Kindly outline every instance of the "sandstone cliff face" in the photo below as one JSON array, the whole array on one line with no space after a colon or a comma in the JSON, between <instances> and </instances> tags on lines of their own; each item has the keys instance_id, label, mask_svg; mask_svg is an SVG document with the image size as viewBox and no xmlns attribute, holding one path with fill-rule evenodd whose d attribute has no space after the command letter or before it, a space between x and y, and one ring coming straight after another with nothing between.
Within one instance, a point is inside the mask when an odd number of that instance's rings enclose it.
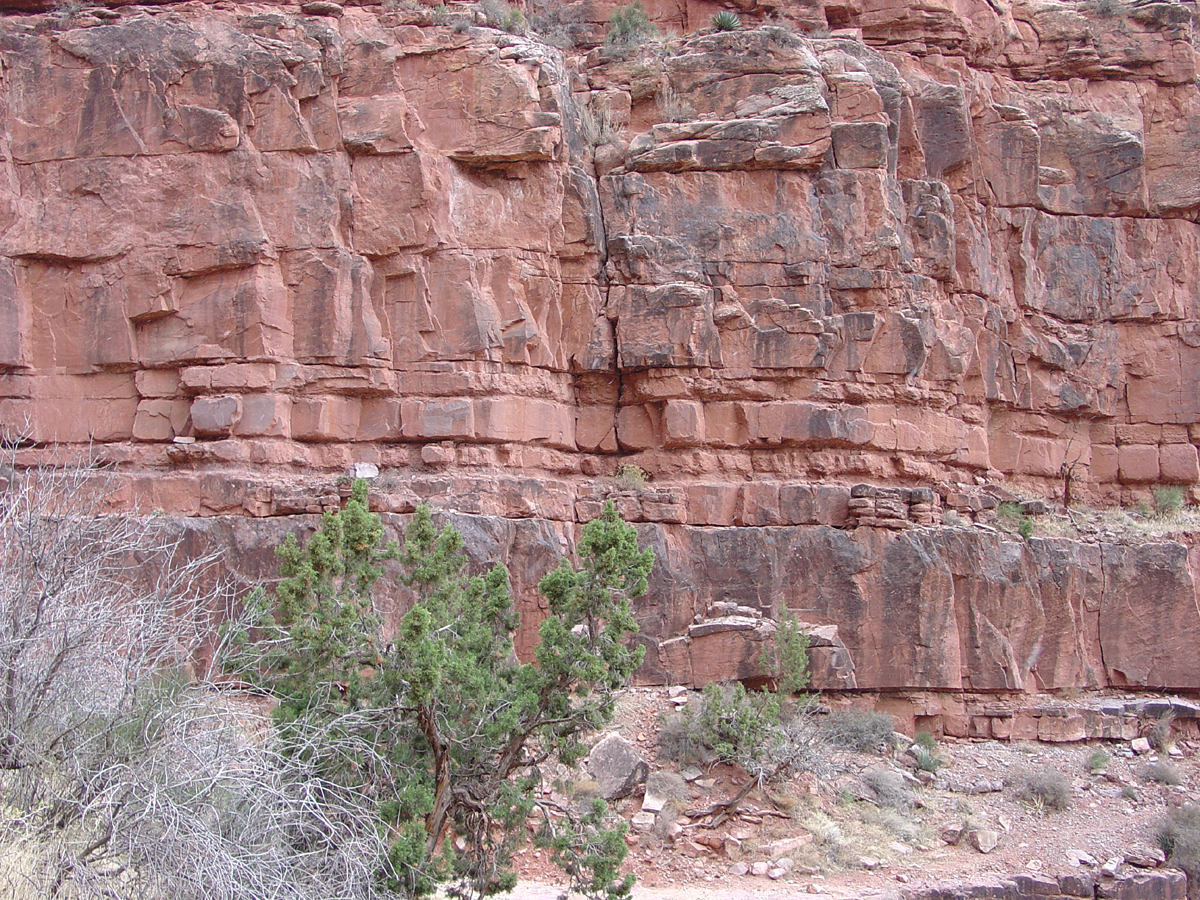
<instances>
[{"instance_id":1,"label":"sandstone cliff face","mask_svg":"<svg viewBox=\"0 0 1200 900\"><path fill-rule=\"evenodd\" d=\"M1073 685L1198 686L1196 559L1186 546L1019 542L972 528L932 528L946 508L986 521L1000 487L1057 501L1132 502L1155 485L1200 483L1200 119L1192 4L847 0L823 4L738 0L746 29L613 49L600 43L615 2L529 3L581 43L568 51L471 23L471 8L396 7L198 3L23 15L0 19L0 426L32 443L19 462L87 443L120 469L124 505L221 520L199 528L224 546L256 547L338 500L335 478L351 463L377 464L380 508L402 514L423 498L467 522L479 549L509 554L530 625L536 620L535 578L611 494L665 560L639 613L650 652L643 677L687 681L750 674L764 630L737 606L771 618L786 604L814 625L838 625L838 639L817 655L826 684L860 689L1022 690ZM722 3L646 3L662 26L696 33ZM612 479L621 463L649 472L646 486ZM246 577L261 577L270 560L248 555Z\"/></svg>"}]
</instances>

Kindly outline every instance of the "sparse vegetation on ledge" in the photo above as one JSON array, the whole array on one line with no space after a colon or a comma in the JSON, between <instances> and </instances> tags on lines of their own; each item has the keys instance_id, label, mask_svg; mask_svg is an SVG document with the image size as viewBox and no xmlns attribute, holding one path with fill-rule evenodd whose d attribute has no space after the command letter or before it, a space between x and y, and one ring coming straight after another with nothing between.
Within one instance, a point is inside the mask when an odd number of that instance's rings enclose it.
<instances>
[{"instance_id":1,"label":"sparse vegetation on ledge","mask_svg":"<svg viewBox=\"0 0 1200 900\"><path fill-rule=\"evenodd\" d=\"M1155 515L1148 509L1142 510L1114 507L1100 509L1086 508L1074 508L1068 513L1051 513L1038 518L1035 528L1035 535L1047 537L1096 538L1135 542L1159 540L1190 533L1200 533L1200 507L1188 505L1178 509L1168 515Z\"/></svg>"}]
</instances>

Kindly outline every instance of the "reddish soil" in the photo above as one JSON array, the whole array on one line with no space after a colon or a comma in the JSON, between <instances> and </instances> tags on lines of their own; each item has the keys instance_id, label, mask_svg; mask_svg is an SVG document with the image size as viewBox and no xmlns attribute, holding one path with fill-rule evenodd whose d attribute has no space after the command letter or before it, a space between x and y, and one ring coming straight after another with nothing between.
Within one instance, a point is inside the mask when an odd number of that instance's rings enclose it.
<instances>
[{"instance_id":1,"label":"reddish soil","mask_svg":"<svg viewBox=\"0 0 1200 900\"><path fill-rule=\"evenodd\" d=\"M1134 754L1129 741L1056 744L941 739L935 752L944 762L933 785L918 785L901 773L916 774L902 750L879 755L834 751L830 753L831 775L818 781L806 779L749 795L742 814L716 828L684 814L733 795L741 773L730 766L717 766L689 785L674 827L662 820L648 833L630 831L627 867L638 879L635 897L690 900L719 896L724 900L765 900L805 892L839 898L889 895L933 885L984 883L1022 873L1058 875L1089 870L1098 877L1105 861L1155 846L1155 834L1169 807L1198 799L1200 760L1195 742L1178 740L1173 754ZM665 689L632 689L623 697L615 729L638 746L655 771L679 772L679 763L659 757L657 742L661 717L674 709ZM522 882L515 896L536 900L561 895L562 876L542 852L531 846L517 855ZM1040 772L1060 773L1069 789L1069 808L1059 811L1018 799L1019 785ZM791 870L773 877L738 874L738 863L773 862L780 857L768 845L807 834L812 840L789 854ZM999 834L996 848L985 855L964 838L954 845L945 842L943 830L966 823ZM873 770L894 773L883 777L904 789L891 805L868 787ZM642 797L638 794L612 804L627 820L640 810ZM1160 762L1175 785L1147 780L1147 766ZM1090 770L1099 750L1110 757L1106 766ZM1078 862L1079 851L1098 863ZM989 786L999 791L971 792Z\"/></svg>"}]
</instances>

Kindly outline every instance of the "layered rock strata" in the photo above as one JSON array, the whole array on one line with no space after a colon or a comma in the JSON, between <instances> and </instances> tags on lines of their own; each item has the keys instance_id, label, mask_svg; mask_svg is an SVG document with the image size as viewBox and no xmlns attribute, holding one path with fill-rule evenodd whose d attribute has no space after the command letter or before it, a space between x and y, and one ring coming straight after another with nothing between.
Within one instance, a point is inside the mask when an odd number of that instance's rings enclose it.
<instances>
[{"instance_id":1,"label":"layered rock strata","mask_svg":"<svg viewBox=\"0 0 1200 900\"><path fill-rule=\"evenodd\" d=\"M748 673L760 626L699 629L723 603L838 628L822 668L827 685L889 690L1014 691L1071 686L1200 687L1195 551L1188 545L1021 541L973 527L1004 496L1099 503L1144 500L1153 486L1200 483L1200 169L1193 4L1024 2L740 2L742 31L706 32L717 2L647 3L660 25L690 35L624 46L601 43L614 3L527 3L526 18L576 45L567 51L493 28L469 5L342 6L325 1L300 6L183 3L6 16L0 24L0 422L21 466L88 447L120 473L119 506L216 520L186 528L228 546L260 547L340 499L336 479L352 463L377 465L380 509L402 514L424 499L468 524L477 552L509 555L533 641L536 572L571 545L575 529L612 496L661 554L654 589L637 610L650 651L643 678L691 682ZM262 578L270 559L251 554L242 574ZM949 508L963 527L935 528Z\"/></svg>"},{"instance_id":2,"label":"layered rock strata","mask_svg":"<svg viewBox=\"0 0 1200 900\"><path fill-rule=\"evenodd\" d=\"M1180 870L1145 871L1127 867L1118 875L1101 874L1098 878L1089 873L1065 875L1058 877L1025 873L983 884L902 891L905 900L983 900L989 898L1008 900L1026 900L1037 897L1066 898L1083 898L1135 900L1184 900L1188 895L1188 877ZM1118 869L1125 861L1118 860Z\"/></svg>"}]
</instances>

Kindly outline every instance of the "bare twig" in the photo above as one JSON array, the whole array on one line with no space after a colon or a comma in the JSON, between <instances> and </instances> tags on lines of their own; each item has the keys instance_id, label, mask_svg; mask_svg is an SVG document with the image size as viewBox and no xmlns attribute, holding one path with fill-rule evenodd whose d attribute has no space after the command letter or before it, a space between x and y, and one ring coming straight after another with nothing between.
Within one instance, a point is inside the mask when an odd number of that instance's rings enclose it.
<instances>
[{"instance_id":1,"label":"bare twig","mask_svg":"<svg viewBox=\"0 0 1200 900\"><path fill-rule=\"evenodd\" d=\"M17 470L9 461L7 487L0 489L0 792L6 811L0 833L0 883L10 896L176 900L263 898L367 900L386 895L379 879L387 848L372 799L322 777L320 753L336 752L336 734L351 733L357 721L332 723L334 737L291 729L283 741L257 699L215 687L201 662L229 603L214 557L188 558L169 522L161 517L107 516L106 472L89 466Z\"/></svg>"}]
</instances>

